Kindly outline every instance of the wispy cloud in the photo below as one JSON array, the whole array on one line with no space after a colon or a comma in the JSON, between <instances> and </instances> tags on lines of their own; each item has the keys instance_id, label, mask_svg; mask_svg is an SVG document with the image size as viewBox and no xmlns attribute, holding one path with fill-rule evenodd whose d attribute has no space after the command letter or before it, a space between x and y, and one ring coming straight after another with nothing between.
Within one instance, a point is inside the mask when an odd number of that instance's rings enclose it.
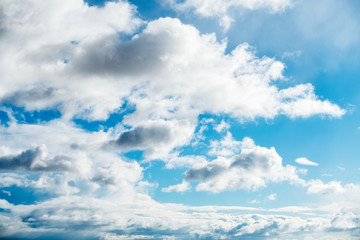
<instances>
[{"instance_id":1,"label":"wispy cloud","mask_svg":"<svg viewBox=\"0 0 360 240\"><path fill-rule=\"evenodd\" d=\"M297 162L297 163L302 165L313 166L318 166L319 164L315 162L308 160L307 158L301 157L302 158L298 158L294 161Z\"/></svg>"}]
</instances>

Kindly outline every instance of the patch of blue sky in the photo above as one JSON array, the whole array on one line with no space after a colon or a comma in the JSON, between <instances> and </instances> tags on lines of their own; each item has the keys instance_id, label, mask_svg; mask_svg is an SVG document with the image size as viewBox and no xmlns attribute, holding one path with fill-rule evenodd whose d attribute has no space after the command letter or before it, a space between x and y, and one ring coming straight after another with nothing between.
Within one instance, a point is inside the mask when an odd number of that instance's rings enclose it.
<instances>
[{"instance_id":1,"label":"patch of blue sky","mask_svg":"<svg viewBox=\"0 0 360 240\"><path fill-rule=\"evenodd\" d=\"M8 121L9 123L10 119L7 113L8 112L2 111L0 111L0 124L3 125L8 126Z\"/></svg>"},{"instance_id":2,"label":"patch of blue sky","mask_svg":"<svg viewBox=\"0 0 360 240\"><path fill-rule=\"evenodd\" d=\"M106 3L107 2L113 2L117 0L86 0L83 2L85 2L90 6L103 7Z\"/></svg>"},{"instance_id":3,"label":"patch of blue sky","mask_svg":"<svg viewBox=\"0 0 360 240\"><path fill-rule=\"evenodd\" d=\"M200 114L198 118L198 124L194 132L194 137L191 142L187 145L183 146L178 149L179 153L179 156L198 155L206 156L210 159L214 159L214 156L208 156L208 152L210 148L211 141L217 140L221 140L226 134L226 130L221 132L215 130L216 126L220 124L222 120L228 123L234 121L229 116L225 115L216 115L208 113Z\"/></svg>"},{"instance_id":4,"label":"patch of blue sky","mask_svg":"<svg viewBox=\"0 0 360 240\"><path fill-rule=\"evenodd\" d=\"M25 107L19 107L7 104L2 106L3 110L8 109L11 113L12 117L14 117L17 123L24 124L32 124L44 122L47 122L61 117L61 115L60 111L56 109L38 110L30 111L25 109ZM0 117L1 123L7 126L10 119L8 113L4 111L0 111Z\"/></svg>"},{"instance_id":5,"label":"patch of blue sky","mask_svg":"<svg viewBox=\"0 0 360 240\"><path fill-rule=\"evenodd\" d=\"M135 107L131 104L129 102L125 101L118 111L116 111L113 113L109 114L108 118L105 120L91 121L79 118L74 118L73 121L77 126L83 129L90 131L97 131L101 130L105 131L109 129L110 128L115 127L117 124L122 123L123 118L127 115L132 113L135 111Z\"/></svg>"},{"instance_id":6,"label":"patch of blue sky","mask_svg":"<svg viewBox=\"0 0 360 240\"><path fill-rule=\"evenodd\" d=\"M147 20L152 20L157 19L161 17L178 17L178 16L175 11L165 7L164 5L164 1L154 0L130 0L128 1L134 5L135 5L140 17Z\"/></svg>"},{"instance_id":7,"label":"patch of blue sky","mask_svg":"<svg viewBox=\"0 0 360 240\"><path fill-rule=\"evenodd\" d=\"M142 19L146 19L147 21L157 19L161 17L178 17L178 14L174 11L169 8L163 7L166 6L162 4L161 1L155 0L129 0L129 4L130 3L137 7L136 8L137 11L139 15ZM107 2L112 2L117 0L83 0L90 6L103 7L106 3Z\"/></svg>"},{"instance_id":8,"label":"patch of blue sky","mask_svg":"<svg viewBox=\"0 0 360 240\"><path fill-rule=\"evenodd\" d=\"M27 205L32 204L46 200L52 198L56 196L52 191L46 191L45 189L30 187L32 186L19 186L14 183L14 184L8 186L0 187L0 199L4 199L10 203L16 205L20 204ZM25 176L29 182L33 181L37 181L41 177L41 173L37 172L8 171L0 170L0 174L18 174L20 177Z\"/></svg>"},{"instance_id":9,"label":"patch of blue sky","mask_svg":"<svg viewBox=\"0 0 360 240\"><path fill-rule=\"evenodd\" d=\"M14 186L7 187L3 188L0 188L0 199L3 199L7 201L12 204L17 205L21 204L24 205L28 205L43 201L51 198L54 195L47 193L49 192L40 191L37 189L30 187L19 187L14 185Z\"/></svg>"},{"instance_id":10,"label":"patch of blue sky","mask_svg":"<svg viewBox=\"0 0 360 240\"><path fill-rule=\"evenodd\" d=\"M132 151L126 152L121 154L121 157L122 155L125 159L134 160L138 160L138 161L143 159L143 155L144 151L140 150L134 150Z\"/></svg>"}]
</instances>

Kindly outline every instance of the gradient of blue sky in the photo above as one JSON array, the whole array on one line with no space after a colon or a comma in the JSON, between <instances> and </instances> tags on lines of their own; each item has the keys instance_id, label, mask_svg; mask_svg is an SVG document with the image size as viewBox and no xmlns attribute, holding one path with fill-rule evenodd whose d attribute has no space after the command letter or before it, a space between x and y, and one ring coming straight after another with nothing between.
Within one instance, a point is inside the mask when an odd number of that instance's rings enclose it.
<instances>
[{"instance_id":1,"label":"gradient of blue sky","mask_svg":"<svg viewBox=\"0 0 360 240\"><path fill-rule=\"evenodd\" d=\"M64 1L6 0L0 4L0 72L3 77L0 81L0 239L158 239L358 239L360 235L360 147L359 81L360 71L360 3L356 1L317 0L313 1L301 0L214 1L208 6L205 1L188 0L184 1L136 0L123 1L71 0ZM224 19L231 20L227 26L221 24Z\"/></svg>"}]
</instances>

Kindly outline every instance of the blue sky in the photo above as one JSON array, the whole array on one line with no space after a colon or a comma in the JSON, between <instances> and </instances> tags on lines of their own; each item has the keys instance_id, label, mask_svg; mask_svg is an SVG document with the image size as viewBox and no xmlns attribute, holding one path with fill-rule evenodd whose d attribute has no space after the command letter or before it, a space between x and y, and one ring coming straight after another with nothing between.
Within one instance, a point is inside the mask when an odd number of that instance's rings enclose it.
<instances>
[{"instance_id":1,"label":"blue sky","mask_svg":"<svg viewBox=\"0 0 360 240\"><path fill-rule=\"evenodd\" d=\"M300 239L358 239L360 235L360 147L359 81L360 69L360 5L357 1L315 0L246 0L229 1L123 0L113 1L81 0L27 1L5 0L0 3L0 131L0 239Z\"/></svg>"}]
</instances>

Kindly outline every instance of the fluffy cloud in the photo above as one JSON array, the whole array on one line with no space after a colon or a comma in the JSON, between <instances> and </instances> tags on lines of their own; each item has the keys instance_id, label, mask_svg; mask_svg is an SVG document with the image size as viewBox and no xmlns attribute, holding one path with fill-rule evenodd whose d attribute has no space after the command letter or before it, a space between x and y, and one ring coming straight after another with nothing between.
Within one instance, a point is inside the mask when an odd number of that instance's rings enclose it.
<instances>
[{"instance_id":1,"label":"fluffy cloud","mask_svg":"<svg viewBox=\"0 0 360 240\"><path fill-rule=\"evenodd\" d=\"M333 181L326 183L320 180L312 180L307 183L309 185L308 188L307 193L310 194L332 194L343 193L345 190L341 183L337 181Z\"/></svg>"},{"instance_id":2,"label":"fluffy cloud","mask_svg":"<svg viewBox=\"0 0 360 240\"><path fill-rule=\"evenodd\" d=\"M54 120L49 122L41 124L19 124L11 122L8 127L0 126L2 134L0 138L0 145L9 147L1 149L0 165L2 169L8 171L0 173L0 177L3 187L16 186L37 189L50 194L56 193L57 195L72 194L110 195L114 193L123 192L121 198L131 198L136 191L136 186L142 178L142 169L136 161L132 161L126 162L114 153L101 150L104 144L108 142L112 139L112 131L104 132L89 132L79 129L73 124L66 121L58 120ZM19 135L26 139L31 139L31 143L23 141L19 144L18 137Z\"/></svg>"},{"instance_id":3,"label":"fluffy cloud","mask_svg":"<svg viewBox=\"0 0 360 240\"><path fill-rule=\"evenodd\" d=\"M190 126L183 126L179 125L177 121L157 121L154 123L149 124L146 126L139 126L134 128L130 130L126 130L119 135L117 139L111 141L105 145L105 148L110 148L117 149L122 151L139 150L145 150L144 155L145 159L155 159L159 158L165 160L168 155L175 147L183 145L190 141L193 130Z\"/></svg>"},{"instance_id":4,"label":"fluffy cloud","mask_svg":"<svg viewBox=\"0 0 360 240\"><path fill-rule=\"evenodd\" d=\"M70 158L66 156L56 156L52 159L47 158L47 153L46 146L42 144L42 146L26 150L17 155L4 156L0 157L0 169L5 170L23 169L33 171L67 171L72 170L72 162Z\"/></svg>"},{"instance_id":5,"label":"fluffy cloud","mask_svg":"<svg viewBox=\"0 0 360 240\"><path fill-rule=\"evenodd\" d=\"M211 148L208 154L211 155L218 156L222 156L226 157L235 155L235 154L240 152L242 145L242 141L237 141L233 138L231 133L227 132L226 136L222 139L220 140L216 140L211 142L210 147Z\"/></svg>"},{"instance_id":6,"label":"fluffy cloud","mask_svg":"<svg viewBox=\"0 0 360 240\"><path fill-rule=\"evenodd\" d=\"M70 118L75 115L79 117L93 119L106 119L109 113L117 111L127 99L136 106L136 111L124 121L130 125L139 124L145 120L174 119L195 123L197 115L203 112L231 114L240 119L252 119L256 117L273 118L281 113L293 117L306 117L316 114L323 114L338 117L344 114L344 110L329 102L317 99L311 84L301 85L280 90L275 85L275 80L282 79L283 63L267 57L257 58L249 45L241 44L229 54L225 54L226 42L218 42L213 34L200 34L196 28L183 24L177 19L165 18L149 22L144 30L127 41L122 41L117 37L120 32L131 35L141 21L134 17L134 8L127 3L119 2L109 3L103 8L88 7L79 0L74 4L58 1L50 5L41 5L45 10L42 14L31 16L25 15L26 21L16 21L22 16L23 6L14 0L2 5L7 33L1 38L4 55L0 64L4 79L1 92L2 102L24 106L30 109L58 107L64 115ZM28 0L26 5L29 12L37 7L38 2ZM99 23L86 25L85 22L94 22L94 15L102 19ZM47 22L41 29L36 28L38 22ZM47 18L58 19L55 23ZM69 20L72 27L68 27ZM76 31L77 27L83 30Z\"/></svg>"},{"instance_id":7,"label":"fluffy cloud","mask_svg":"<svg viewBox=\"0 0 360 240\"><path fill-rule=\"evenodd\" d=\"M241 146L241 152L239 155L238 153L228 158L220 157L217 158L200 166L193 167L185 172L184 178L189 181L200 181L195 190L202 191L219 192L228 190L247 189L255 190L266 185L271 182L277 182L288 181L293 183L304 184L305 182L298 177L296 168L290 165L282 166L282 158L279 156L274 148L266 148L255 145L253 140L249 138L245 138L240 142L233 141ZM231 138L226 141L231 143ZM229 138L229 133L228 135L224 138ZM236 144L229 144L233 146Z\"/></svg>"},{"instance_id":8,"label":"fluffy cloud","mask_svg":"<svg viewBox=\"0 0 360 240\"><path fill-rule=\"evenodd\" d=\"M90 7L81 0L54 1L50 4L32 0L22 1L5 1L0 2L0 7L2 14L2 23L3 33L0 38L2 57L0 63L0 67L3 77L0 93L1 102L25 106L29 109L38 109L56 106L62 108L62 112L68 112L72 115L84 110L91 108L96 104L93 98L100 97L103 93L109 97L98 103L103 104L104 110L94 109L90 115L97 118L102 118L121 104L121 97L110 97L111 89L109 85L101 85L98 80L87 79L87 88L82 81L72 81L72 77L65 73L64 68L76 52L82 52L81 45L89 41L93 41L106 35L113 35L117 33L131 33L141 24L140 20L134 17L135 11L134 7L122 1L108 3L102 8ZM94 91L94 86L98 90L103 91Z\"/></svg>"}]
</instances>

